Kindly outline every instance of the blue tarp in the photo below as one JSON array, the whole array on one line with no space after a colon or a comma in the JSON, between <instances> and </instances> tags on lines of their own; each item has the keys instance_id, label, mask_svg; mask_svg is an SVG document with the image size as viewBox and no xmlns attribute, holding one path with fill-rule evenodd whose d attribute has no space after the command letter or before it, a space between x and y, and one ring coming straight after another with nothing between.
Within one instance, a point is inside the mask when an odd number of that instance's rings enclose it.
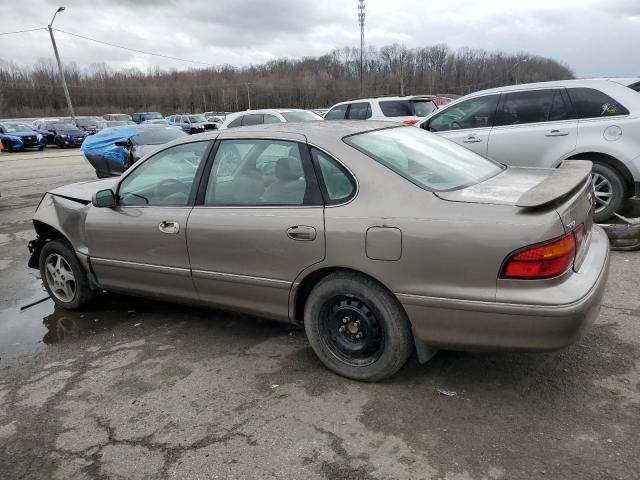
<instances>
[{"instance_id":1,"label":"blue tarp","mask_svg":"<svg viewBox=\"0 0 640 480\"><path fill-rule=\"evenodd\" d=\"M93 135L88 136L82 144L81 151L86 155L97 155L120 164L124 165L126 160L126 152L125 148L116 146L114 142L127 140L141 133L140 129L129 126L118 126L114 127L109 127L102 130Z\"/></svg>"}]
</instances>

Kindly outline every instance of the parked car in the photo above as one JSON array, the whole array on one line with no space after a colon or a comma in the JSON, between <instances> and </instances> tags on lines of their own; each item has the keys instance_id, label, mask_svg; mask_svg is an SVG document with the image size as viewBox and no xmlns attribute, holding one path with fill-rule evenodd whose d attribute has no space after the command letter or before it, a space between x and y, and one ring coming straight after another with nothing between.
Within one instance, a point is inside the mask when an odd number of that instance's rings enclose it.
<instances>
[{"instance_id":1,"label":"parked car","mask_svg":"<svg viewBox=\"0 0 640 480\"><path fill-rule=\"evenodd\" d=\"M161 113L157 112L140 112L136 113L133 113L131 120L138 124L139 124L146 120L160 119L164 118Z\"/></svg>"},{"instance_id":2,"label":"parked car","mask_svg":"<svg viewBox=\"0 0 640 480\"><path fill-rule=\"evenodd\" d=\"M109 120L111 121L106 121L107 127L121 126L128 125L137 125L136 123L132 121L122 120Z\"/></svg>"},{"instance_id":3,"label":"parked car","mask_svg":"<svg viewBox=\"0 0 640 480\"><path fill-rule=\"evenodd\" d=\"M0 124L0 150L10 152L19 151L23 151L28 148L37 148L40 152L46 147L46 139L39 133L35 131L33 127L23 123L17 122L5 122Z\"/></svg>"},{"instance_id":4,"label":"parked car","mask_svg":"<svg viewBox=\"0 0 640 480\"><path fill-rule=\"evenodd\" d=\"M48 145L54 145L60 148L80 146L88 135L88 134L71 123L66 121L45 121L38 124L37 132L41 134L46 140Z\"/></svg>"},{"instance_id":5,"label":"parked car","mask_svg":"<svg viewBox=\"0 0 640 480\"><path fill-rule=\"evenodd\" d=\"M102 178L121 175L125 170L145 156L167 142L186 136L180 129L169 126L147 125L128 126L107 128L88 138L83 145L81 149L85 157L95 170L98 178Z\"/></svg>"},{"instance_id":6,"label":"parked car","mask_svg":"<svg viewBox=\"0 0 640 480\"><path fill-rule=\"evenodd\" d=\"M304 325L311 347L330 370L354 379L368 381L385 379L402 367L417 344L418 357L425 362L436 348L471 349L510 348L532 350L557 349L575 341L598 314L608 272L609 244L603 229L592 223L593 202L589 162L566 162L558 169L509 168L417 128L380 122L305 122L225 130L185 138L167 145L127 170L120 178L69 185L48 191L33 216L38 238L30 243L30 267L39 268L47 290L58 307L79 308L101 289L235 310Z\"/></svg>"},{"instance_id":7,"label":"parked car","mask_svg":"<svg viewBox=\"0 0 640 480\"><path fill-rule=\"evenodd\" d=\"M213 115L209 116L205 116L206 120L215 124L215 129L217 129L223 124L226 117L227 116L220 116Z\"/></svg>"},{"instance_id":8,"label":"parked car","mask_svg":"<svg viewBox=\"0 0 640 480\"><path fill-rule=\"evenodd\" d=\"M184 114L182 115L173 115L167 118L171 124L180 127L187 133L192 134L201 133L207 130L215 129L215 123L207 121L205 117L201 115Z\"/></svg>"},{"instance_id":9,"label":"parked car","mask_svg":"<svg viewBox=\"0 0 640 480\"><path fill-rule=\"evenodd\" d=\"M224 123L218 129L236 128L234 127L287 122L303 122L323 120L320 116L309 110L295 109L264 109L260 110L249 110L242 112L237 112L226 116Z\"/></svg>"},{"instance_id":10,"label":"parked car","mask_svg":"<svg viewBox=\"0 0 640 480\"><path fill-rule=\"evenodd\" d=\"M168 119L170 118L165 118L161 119L157 119L147 120L143 121L140 125L163 125L168 126L174 124Z\"/></svg>"},{"instance_id":11,"label":"parked car","mask_svg":"<svg viewBox=\"0 0 640 480\"><path fill-rule=\"evenodd\" d=\"M208 112L204 112L203 115L206 118L215 116L216 117L221 117L224 119L225 116L231 112L217 111L210 111Z\"/></svg>"},{"instance_id":12,"label":"parked car","mask_svg":"<svg viewBox=\"0 0 640 480\"><path fill-rule=\"evenodd\" d=\"M628 196L640 195L640 95L617 82L606 80L569 80L518 85L476 92L447 105L422 121L419 127L443 136L480 154L509 165L520 166L556 167L568 159L585 159L593 161L593 179L596 201L595 218L597 222L603 222L622 209Z\"/></svg>"},{"instance_id":13,"label":"parked car","mask_svg":"<svg viewBox=\"0 0 640 480\"><path fill-rule=\"evenodd\" d=\"M105 120L95 117L76 117L75 125L86 132L90 135L94 134L102 129L107 127L107 124Z\"/></svg>"},{"instance_id":14,"label":"parked car","mask_svg":"<svg viewBox=\"0 0 640 480\"><path fill-rule=\"evenodd\" d=\"M107 114L103 115L103 119L107 121L131 121L132 119L131 115L120 113L109 113L111 114Z\"/></svg>"},{"instance_id":15,"label":"parked car","mask_svg":"<svg viewBox=\"0 0 640 480\"><path fill-rule=\"evenodd\" d=\"M381 120L392 121L412 125L416 123L429 114L438 109L435 96L425 95L419 96L391 97L387 96L354 100L339 103L333 106L324 116L324 120L339 120L343 119L358 120Z\"/></svg>"}]
</instances>

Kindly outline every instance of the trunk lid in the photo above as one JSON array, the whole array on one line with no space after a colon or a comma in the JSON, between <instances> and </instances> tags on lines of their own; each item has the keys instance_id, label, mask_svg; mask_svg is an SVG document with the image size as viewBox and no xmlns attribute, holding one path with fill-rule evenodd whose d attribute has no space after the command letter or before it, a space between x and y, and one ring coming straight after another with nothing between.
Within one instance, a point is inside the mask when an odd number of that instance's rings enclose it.
<instances>
[{"instance_id":1,"label":"trunk lid","mask_svg":"<svg viewBox=\"0 0 640 480\"><path fill-rule=\"evenodd\" d=\"M594 196L590 179L591 162L578 160L564 162L559 168L553 169L510 167L500 174L476 185L450 192L436 192L437 196L447 201L509 205L526 209L532 209L552 206L557 212L567 233L581 224L585 224L586 232L590 230L592 222L592 213L594 206Z\"/></svg>"}]
</instances>

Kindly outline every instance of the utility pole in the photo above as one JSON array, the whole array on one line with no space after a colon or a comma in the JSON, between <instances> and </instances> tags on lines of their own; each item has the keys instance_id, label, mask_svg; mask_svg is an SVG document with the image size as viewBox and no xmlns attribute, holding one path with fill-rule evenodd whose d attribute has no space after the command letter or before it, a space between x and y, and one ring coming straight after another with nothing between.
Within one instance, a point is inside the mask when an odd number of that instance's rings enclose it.
<instances>
[{"instance_id":1,"label":"utility pole","mask_svg":"<svg viewBox=\"0 0 640 480\"><path fill-rule=\"evenodd\" d=\"M248 110L251 110L251 105L250 88L250 84L248 83L246 83L247 94L248 104Z\"/></svg>"},{"instance_id":2,"label":"utility pole","mask_svg":"<svg viewBox=\"0 0 640 480\"><path fill-rule=\"evenodd\" d=\"M358 20L360 28L360 91L360 95L364 97L364 30L366 13L365 12L365 0L358 0Z\"/></svg>"},{"instance_id":3,"label":"utility pole","mask_svg":"<svg viewBox=\"0 0 640 480\"><path fill-rule=\"evenodd\" d=\"M57 13L64 11L66 7L62 6L57 9L48 27L51 39L54 52L59 70L63 88L65 95L68 108L74 125L76 121L74 112L69 92L67 86L64 74L62 65L55 40L52 27L54 21Z\"/></svg>"}]
</instances>

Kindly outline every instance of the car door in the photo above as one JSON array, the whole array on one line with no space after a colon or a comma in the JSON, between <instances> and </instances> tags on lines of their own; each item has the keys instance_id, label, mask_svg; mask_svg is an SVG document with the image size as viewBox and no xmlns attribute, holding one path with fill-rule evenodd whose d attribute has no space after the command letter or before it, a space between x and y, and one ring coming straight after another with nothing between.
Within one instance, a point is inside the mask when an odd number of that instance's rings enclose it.
<instances>
[{"instance_id":1,"label":"car door","mask_svg":"<svg viewBox=\"0 0 640 480\"><path fill-rule=\"evenodd\" d=\"M202 141L176 145L157 153L128 173L116 188L117 205L112 208L89 207L85 223L85 228L91 264L100 285L107 289L171 299L188 300L197 298L190 273L186 241L187 220L195 197L195 185L211 142Z\"/></svg>"},{"instance_id":2,"label":"car door","mask_svg":"<svg viewBox=\"0 0 640 480\"><path fill-rule=\"evenodd\" d=\"M577 142L577 121L568 106L566 94L563 89L538 89L513 92L503 94L489 138L488 157L492 159L508 165L535 167L555 167L565 157L575 149Z\"/></svg>"},{"instance_id":3,"label":"car door","mask_svg":"<svg viewBox=\"0 0 640 480\"><path fill-rule=\"evenodd\" d=\"M457 143L479 154L486 156L488 148L488 142L499 98L499 94L494 94L475 97L453 104L440 110L420 125L420 127Z\"/></svg>"},{"instance_id":4,"label":"car door","mask_svg":"<svg viewBox=\"0 0 640 480\"><path fill-rule=\"evenodd\" d=\"M210 172L203 180L197 204L190 215L187 228L188 245L194 282L201 301L213 306L224 307L283 320L287 320L289 291L296 276L310 265L322 261L325 255L324 221L322 199L306 147L304 136L291 133L276 140L269 138L269 131L246 138L238 131L225 132L221 135Z\"/></svg>"}]
</instances>

